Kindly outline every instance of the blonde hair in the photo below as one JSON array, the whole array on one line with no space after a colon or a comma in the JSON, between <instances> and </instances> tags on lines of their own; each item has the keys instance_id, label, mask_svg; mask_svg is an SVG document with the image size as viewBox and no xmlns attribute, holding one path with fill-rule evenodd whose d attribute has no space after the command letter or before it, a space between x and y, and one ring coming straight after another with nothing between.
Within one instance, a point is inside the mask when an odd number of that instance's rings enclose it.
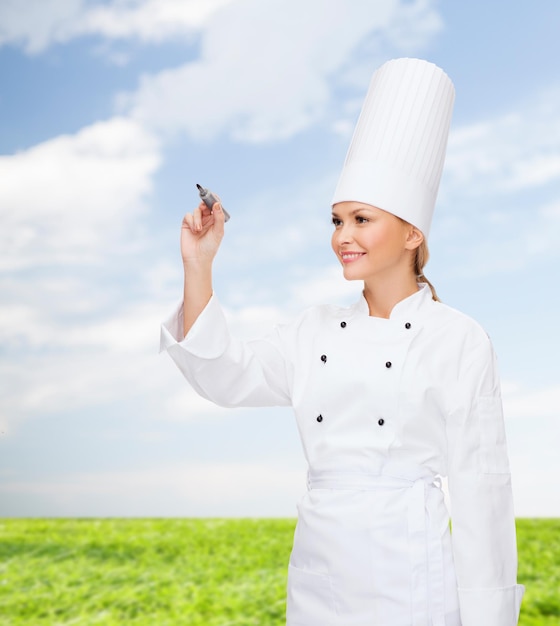
<instances>
[{"instance_id":1,"label":"blonde hair","mask_svg":"<svg viewBox=\"0 0 560 626\"><path fill-rule=\"evenodd\" d=\"M426 239L423 237L422 242L415 250L412 267L414 274L418 283L425 283L430 289L432 294L432 298L434 301L441 302L434 287L424 274L423 270L429 259L429 251ZM403 223L409 227L418 229L409 222L400 217L396 216Z\"/></svg>"},{"instance_id":2,"label":"blonde hair","mask_svg":"<svg viewBox=\"0 0 560 626\"><path fill-rule=\"evenodd\" d=\"M427 243L425 239L423 239L422 243L416 248L413 263L413 270L418 283L426 283L432 292L432 299L439 302L440 300L434 287L424 274L423 270L429 259L429 252Z\"/></svg>"}]
</instances>

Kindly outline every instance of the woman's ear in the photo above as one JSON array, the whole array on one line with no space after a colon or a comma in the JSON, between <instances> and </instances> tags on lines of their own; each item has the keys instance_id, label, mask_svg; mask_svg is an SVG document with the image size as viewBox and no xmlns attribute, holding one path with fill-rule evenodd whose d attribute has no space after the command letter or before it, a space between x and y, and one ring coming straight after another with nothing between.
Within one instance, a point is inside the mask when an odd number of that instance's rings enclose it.
<instances>
[{"instance_id":1,"label":"woman's ear","mask_svg":"<svg viewBox=\"0 0 560 626\"><path fill-rule=\"evenodd\" d=\"M415 226L409 225L406 241L405 248L410 250L414 250L420 246L424 240L424 236L422 232L417 228Z\"/></svg>"}]
</instances>

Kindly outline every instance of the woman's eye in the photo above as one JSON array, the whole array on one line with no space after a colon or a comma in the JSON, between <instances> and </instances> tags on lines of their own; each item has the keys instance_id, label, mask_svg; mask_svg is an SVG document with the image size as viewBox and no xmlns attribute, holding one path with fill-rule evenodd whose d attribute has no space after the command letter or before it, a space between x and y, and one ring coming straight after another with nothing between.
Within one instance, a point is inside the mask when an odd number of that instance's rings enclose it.
<instances>
[{"instance_id":1,"label":"woman's eye","mask_svg":"<svg viewBox=\"0 0 560 626\"><path fill-rule=\"evenodd\" d=\"M360 216L356 216L356 219L357 223L362 224L367 223L369 220L367 218Z\"/></svg>"},{"instance_id":2,"label":"woman's eye","mask_svg":"<svg viewBox=\"0 0 560 626\"><path fill-rule=\"evenodd\" d=\"M333 225L336 227L338 227L342 223L340 219L333 217L332 220Z\"/></svg>"}]
</instances>

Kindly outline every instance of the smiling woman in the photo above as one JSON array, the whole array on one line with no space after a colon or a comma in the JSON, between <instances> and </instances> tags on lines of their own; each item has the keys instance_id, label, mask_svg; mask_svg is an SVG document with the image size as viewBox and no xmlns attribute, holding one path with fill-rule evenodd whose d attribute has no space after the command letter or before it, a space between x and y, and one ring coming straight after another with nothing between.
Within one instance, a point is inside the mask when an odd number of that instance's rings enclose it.
<instances>
[{"instance_id":1,"label":"smiling woman","mask_svg":"<svg viewBox=\"0 0 560 626\"><path fill-rule=\"evenodd\" d=\"M427 255L426 244L442 171L454 97L454 87L444 71L427 61L405 58L388 62L374 74L334 196L332 246L347 279L363 281L362 298L352 307L319 306L307 310L290 324L279 326L264 339L245 342L232 338L212 286L212 263L224 236L224 213L219 201L209 208L202 203L182 220L181 244L184 272L184 302L162 327L162 344L196 391L218 404L229 407L284 405L293 406L308 465L308 491L300 502L288 575L287 626L516 626L524 588L516 582L517 559L514 514L498 377L493 349L485 332L474 320L438 302L421 274ZM453 509L452 536L440 478L447 477Z\"/></svg>"},{"instance_id":2,"label":"smiling woman","mask_svg":"<svg viewBox=\"0 0 560 626\"><path fill-rule=\"evenodd\" d=\"M415 266L417 249L425 239L420 230L393 214L369 205L355 202L340 202L333 206L333 224L335 228L332 238L333 250L343 266L344 276L347 280L363 280L366 298L370 307L370 315L388 318L395 303L418 291L417 278L412 270ZM374 304L375 294L383 294L387 304L385 308L376 309Z\"/></svg>"}]
</instances>

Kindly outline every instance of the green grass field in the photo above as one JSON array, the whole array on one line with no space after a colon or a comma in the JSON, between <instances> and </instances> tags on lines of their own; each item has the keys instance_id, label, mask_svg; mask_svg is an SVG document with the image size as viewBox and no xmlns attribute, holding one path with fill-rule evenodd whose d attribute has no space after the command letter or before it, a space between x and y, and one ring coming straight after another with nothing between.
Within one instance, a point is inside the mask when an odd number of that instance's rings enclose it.
<instances>
[{"instance_id":1,"label":"green grass field","mask_svg":"<svg viewBox=\"0 0 560 626\"><path fill-rule=\"evenodd\" d=\"M96 519L90 520L34 520L0 519L0 622L1 626L24 625L104 625L275 626L284 625L286 569L295 525L295 520ZM560 519L544 520L520 519L518 523L518 540L520 551L519 580L528 586L520 626L560 626Z\"/></svg>"}]
</instances>

